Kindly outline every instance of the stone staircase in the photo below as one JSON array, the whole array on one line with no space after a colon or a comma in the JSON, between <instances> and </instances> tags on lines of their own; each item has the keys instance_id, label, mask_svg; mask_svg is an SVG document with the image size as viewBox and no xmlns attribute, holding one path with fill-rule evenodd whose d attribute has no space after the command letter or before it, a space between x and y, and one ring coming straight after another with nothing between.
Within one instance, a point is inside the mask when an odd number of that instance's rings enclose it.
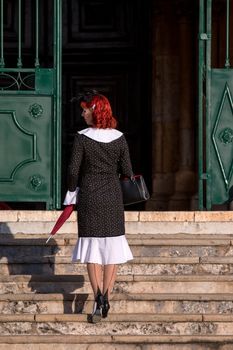
<instances>
[{"instance_id":1,"label":"stone staircase","mask_svg":"<svg viewBox=\"0 0 233 350\"><path fill-rule=\"evenodd\" d=\"M233 212L125 212L127 237L133 251L135 259L131 263L120 265L112 299L109 317L96 325L87 323L87 314L92 311L93 299L85 265L69 263L73 247L76 242L77 230L75 212L49 243L45 245L48 234L60 213L51 211L0 211L0 349L21 350L75 350L197 350L233 350Z\"/></svg>"}]
</instances>

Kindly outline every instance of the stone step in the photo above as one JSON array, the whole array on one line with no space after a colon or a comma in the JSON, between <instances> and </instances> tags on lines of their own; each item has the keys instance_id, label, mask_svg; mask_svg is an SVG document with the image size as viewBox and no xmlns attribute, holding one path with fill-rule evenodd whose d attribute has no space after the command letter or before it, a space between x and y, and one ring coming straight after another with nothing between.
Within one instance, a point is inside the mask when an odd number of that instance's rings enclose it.
<instances>
[{"instance_id":1,"label":"stone step","mask_svg":"<svg viewBox=\"0 0 233 350\"><path fill-rule=\"evenodd\" d=\"M26 315L1 315L0 320L0 328L1 336L6 335L10 336L23 335L45 335L58 334L66 336L73 335L113 336L117 333L118 336L149 336L153 335L166 336L194 336L204 336L206 335L214 337L219 336L233 336L233 315L187 315L181 314L175 315L135 314L113 314L96 325L91 324L87 322L87 315L32 315L28 314Z\"/></svg>"},{"instance_id":2,"label":"stone step","mask_svg":"<svg viewBox=\"0 0 233 350\"><path fill-rule=\"evenodd\" d=\"M152 275L117 275L116 281L121 282L160 282L164 281L169 282L227 282L233 282L233 275L217 275L213 276L209 275L200 275L196 276L188 275L173 276L165 275L160 276ZM87 274L81 275L52 275L54 276L46 275L18 275L0 276L0 283L4 284L5 283L27 283L31 282L40 283L69 283L90 282Z\"/></svg>"},{"instance_id":3,"label":"stone step","mask_svg":"<svg viewBox=\"0 0 233 350\"><path fill-rule=\"evenodd\" d=\"M76 213L72 214L68 221L46 246L45 242L60 212L12 211L6 213L0 212L0 230L1 236L0 259L0 349L8 347L12 350L76 349L87 350L99 349L122 350L233 350L233 249L232 212L205 213L201 212L129 212L125 212L127 237L135 258L133 261L119 266L118 275L111 301L111 307L108 319L96 325L87 323L87 314L91 312L93 304L93 296L85 265L71 263L71 254L77 239Z\"/></svg>"},{"instance_id":4,"label":"stone step","mask_svg":"<svg viewBox=\"0 0 233 350\"><path fill-rule=\"evenodd\" d=\"M213 257L170 257L157 257L151 256L149 257L136 257L131 261L127 264L169 264L225 264L233 264L233 256ZM42 256L25 256L22 262L22 257L15 256L5 257L0 258L0 264L12 263L17 264L42 264L46 263L53 264L72 264L70 256L58 256L54 255Z\"/></svg>"},{"instance_id":5,"label":"stone step","mask_svg":"<svg viewBox=\"0 0 233 350\"><path fill-rule=\"evenodd\" d=\"M233 240L233 234L223 234L219 235L215 234L208 234L204 235L200 234L181 234L183 233L175 234L170 233L164 234L147 234L141 233L139 234L134 234L126 235L128 241L131 245L168 246L212 246L227 245L232 244ZM33 246L37 245L40 246L45 246L45 243L48 237L48 234L41 233L35 234L26 234L18 233L12 234L6 233L1 235L1 245L4 246L28 246L26 245ZM77 240L77 235L69 234L60 234L58 233L52 237L46 246L54 246L52 245L60 246L75 245Z\"/></svg>"},{"instance_id":6,"label":"stone step","mask_svg":"<svg viewBox=\"0 0 233 350\"><path fill-rule=\"evenodd\" d=\"M178 293L165 293L161 294L151 293L132 293L124 294L112 293L111 298L111 302L118 301L154 301L192 301L196 302L215 301L232 301L233 304L233 292L231 293L222 293L218 294L214 293L203 294L195 293L186 294ZM16 294L0 294L0 301L39 301L74 301L77 299L83 301L93 301L93 295L85 293L75 294L51 293L47 294L37 293L25 293L21 294L20 293Z\"/></svg>"},{"instance_id":7,"label":"stone step","mask_svg":"<svg viewBox=\"0 0 233 350\"><path fill-rule=\"evenodd\" d=\"M50 349L55 350L96 350L146 350L232 350L232 345L233 341L232 336L193 335L182 336L176 335L142 335L120 336L122 335L102 336L69 335L65 336L58 334L46 336L42 335L37 336L25 335L21 335L12 337L6 336L0 336L0 349L5 350L4 346L8 346L12 350L35 350L46 350Z\"/></svg>"},{"instance_id":8,"label":"stone step","mask_svg":"<svg viewBox=\"0 0 233 350\"><path fill-rule=\"evenodd\" d=\"M180 257L175 259L173 258L165 258L161 259L156 257L151 260L139 260L142 262L140 263L134 259L132 263L130 262L118 266L118 275L159 275L157 276L165 275L169 275L173 276L178 275L207 275L205 274L214 275L231 275L233 272L233 266L231 258L222 262L212 261L211 263L207 262L202 262L197 258L190 258ZM49 275L71 275L86 274L86 264L71 263L71 258L66 259L66 263L58 262L54 263L52 259L48 259L47 262L41 263L23 263L23 257L19 263L14 263L0 262L0 275L36 275L40 274ZM147 262L151 261L151 263Z\"/></svg>"},{"instance_id":9,"label":"stone step","mask_svg":"<svg viewBox=\"0 0 233 350\"><path fill-rule=\"evenodd\" d=\"M58 264L73 264L70 256L56 256L52 255L44 256L27 256L23 257L23 262L21 257L19 257L16 255L12 256L0 258L0 263L22 263L27 264L25 263L32 264L30 263L39 264L43 263ZM197 264L202 261L202 258L196 257L150 257L135 257L129 264L159 264L157 263L164 264ZM219 258L220 264L221 262L228 263L233 263L233 257L222 257L216 258L216 264ZM203 262L208 262L208 258L204 258ZM213 262L212 258L210 258L210 262Z\"/></svg>"},{"instance_id":10,"label":"stone step","mask_svg":"<svg viewBox=\"0 0 233 350\"><path fill-rule=\"evenodd\" d=\"M107 323L114 322L154 322L200 322L204 321L204 316L200 314L155 314L151 313L143 314L134 313L132 314L128 313L126 314L109 314L107 318L101 320L101 322ZM0 328L2 323L11 322L37 322L35 323L44 322L69 322L82 323L87 320L87 314L34 314L12 315L4 315L0 314ZM229 322L233 321L233 315L219 315L223 317L220 317L217 315L206 315L205 317L206 321Z\"/></svg>"},{"instance_id":11,"label":"stone step","mask_svg":"<svg viewBox=\"0 0 233 350\"><path fill-rule=\"evenodd\" d=\"M133 245L161 245L182 246L188 245L195 246L208 245L212 246L219 245L232 244L233 238L233 233L229 234L222 233L220 234L194 234L180 233L174 235L172 231L165 234L161 233L153 234L147 234L142 232L135 234L126 234L128 241ZM25 245L40 245L44 246L46 241L48 237L48 233L41 232L34 234L30 233L5 233L1 235L1 245ZM54 245L75 245L78 235L69 233L59 233L59 232L51 238L47 245L47 246ZM1 218L1 211L0 216Z\"/></svg>"},{"instance_id":12,"label":"stone step","mask_svg":"<svg viewBox=\"0 0 233 350\"><path fill-rule=\"evenodd\" d=\"M197 337L197 344L189 343L190 344L171 344L145 343L142 338L142 343L134 343L131 339L131 343L123 341L123 339L116 342L114 340L110 343L85 343L79 344L71 343L73 344L67 343L60 344L54 343L45 343L39 344L35 343L29 344L11 344L10 350L78 350L139 350L143 349L144 350L204 350L232 350L231 343L230 345L218 343L217 344L215 340L212 344L202 342L202 337ZM8 344L0 343L0 350L5 350ZM198 344L200 342L202 344ZM221 342L224 343L224 341ZM227 342L230 343L230 341Z\"/></svg>"},{"instance_id":13,"label":"stone step","mask_svg":"<svg viewBox=\"0 0 233 350\"><path fill-rule=\"evenodd\" d=\"M169 233L180 234L180 233L209 235L210 234L232 234L232 227L233 215L231 211L205 212L198 211L188 212L148 212L150 211L138 212L125 212L126 226L126 232L129 234L143 233L148 234L165 234ZM50 232L55 222L61 213L61 211L0 211L0 233L46 233ZM71 216L58 232L62 233L77 233L76 214L74 212Z\"/></svg>"},{"instance_id":14,"label":"stone step","mask_svg":"<svg viewBox=\"0 0 233 350\"><path fill-rule=\"evenodd\" d=\"M114 292L119 293L167 293L168 291L172 291L172 293L204 293L208 294L217 293L232 293L233 283L232 276L214 276L216 278L211 278L212 276L196 276L195 280L192 276L128 276L120 276L119 275L114 287ZM76 280L69 281L64 275L65 279L48 280L47 275L45 279L37 278L39 276L33 276L28 280L17 281L13 276L9 276L14 279L0 283L0 294L17 293L64 293L66 294L91 293L91 287L89 281L83 276L77 276Z\"/></svg>"},{"instance_id":15,"label":"stone step","mask_svg":"<svg viewBox=\"0 0 233 350\"><path fill-rule=\"evenodd\" d=\"M164 234L160 233L156 234L144 234L143 232L139 234L126 234L127 239L131 245L135 245L176 246L187 246L185 245L198 246L206 245L208 246L223 245L232 244L233 240L233 234L223 234L225 233L217 234L189 234L185 233L173 234L172 232ZM6 233L1 235L1 245L5 246L9 246L13 245L18 246L25 246L29 245L34 246L34 245L45 246L45 243L48 237L48 233L40 233L35 234L25 233ZM60 246L75 245L77 240L78 234L73 234L67 233L63 234L58 232L57 234L53 236L46 246L54 246L52 245ZM0 218L1 216L1 210L0 212Z\"/></svg>"},{"instance_id":16,"label":"stone step","mask_svg":"<svg viewBox=\"0 0 233 350\"><path fill-rule=\"evenodd\" d=\"M101 324L103 322L107 323L110 322L151 322L204 322L233 322L233 314L224 315L226 314L203 314L162 314L146 313L142 314L138 313L128 313L126 314L109 314L107 318L101 320ZM86 321L87 314L34 314L12 315L6 315L0 314L0 323L11 322L72 322L82 322Z\"/></svg>"},{"instance_id":17,"label":"stone step","mask_svg":"<svg viewBox=\"0 0 233 350\"><path fill-rule=\"evenodd\" d=\"M175 256L182 257L201 257L214 256L212 257L220 256L233 256L233 248L231 239L200 239L196 240L192 239L158 239L152 238L148 239L144 238L139 239L137 238L132 239L128 237L128 241L135 257L141 256L142 257L170 257ZM27 239L21 238L13 238L8 235L2 235L1 240L0 255L1 257L9 260L13 256L17 256L18 258L34 256L34 257L47 256L66 256L70 257L76 243L77 239L60 239L54 240L48 245L45 244L47 236L42 240L41 238L36 239L28 237Z\"/></svg>"},{"instance_id":18,"label":"stone step","mask_svg":"<svg viewBox=\"0 0 233 350\"><path fill-rule=\"evenodd\" d=\"M194 265L178 264L143 264L137 265L133 265L126 265L118 267L118 275L139 275L143 274L147 275L151 275L153 274L159 276L167 275L172 276L187 275L200 276L205 275L208 273L213 276L220 274L228 276L232 274L232 264L198 264ZM31 264L31 266L23 264L18 265L12 264L0 264L0 273L7 275L27 274L31 275L46 274L51 276L56 275L62 275L71 274L76 275L80 273L86 273L86 266L77 264L73 266L66 264L55 265L51 264Z\"/></svg>"},{"instance_id":19,"label":"stone step","mask_svg":"<svg viewBox=\"0 0 233 350\"><path fill-rule=\"evenodd\" d=\"M233 264L233 256L202 257L178 256L180 257L175 256L167 257L162 256L156 257L152 256L147 257L136 257L128 264L197 264L201 263L220 264ZM16 254L8 257L4 256L0 258L0 263L15 263L20 264L18 263L24 264L28 263L29 264L33 263L34 264L46 263L59 264L73 264L70 256L45 255L35 256L31 255L22 257Z\"/></svg>"},{"instance_id":20,"label":"stone step","mask_svg":"<svg viewBox=\"0 0 233 350\"><path fill-rule=\"evenodd\" d=\"M145 314L149 313L160 314L231 314L233 313L233 294L227 294L140 294L113 294L111 298L111 314L119 314L130 313ZM14 294L2 294L0 297L0 314L6 315L9 314L67 314L90 313L93 306L93 294Z\"/></svg>"}]
</instances>

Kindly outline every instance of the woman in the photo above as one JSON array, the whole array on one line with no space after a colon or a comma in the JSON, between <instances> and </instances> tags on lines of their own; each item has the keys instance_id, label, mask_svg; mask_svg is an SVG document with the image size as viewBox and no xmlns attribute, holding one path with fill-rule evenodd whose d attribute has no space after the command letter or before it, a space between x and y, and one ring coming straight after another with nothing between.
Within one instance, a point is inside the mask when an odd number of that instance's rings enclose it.
<instances>
[{"instance_id":1,"label":"woman","mask_svg":"<svg viewBox=\"0 0 233 350\"><path fill-rule=\"evenodd\" d=\"M78 192L77 206L78 216L78 240L73 253L72 261L79 261L87 264L87 269L95 300L92 314L89 321L95 323L100 321L101 317L106 317L110 308L109 299L116 277L117 265L133 259L132 253L125 237L124 216L124 209L119 179L120 174L130 177L133 175L128 146L124 136L120 131L116 130L116 120L113 116L109 100L104 96L97 93L81 102L82 115L88 127L78 132L75 137L71 158L68 170L68 190L64 204L75 204Z\"/></svg>"}]
</instances>

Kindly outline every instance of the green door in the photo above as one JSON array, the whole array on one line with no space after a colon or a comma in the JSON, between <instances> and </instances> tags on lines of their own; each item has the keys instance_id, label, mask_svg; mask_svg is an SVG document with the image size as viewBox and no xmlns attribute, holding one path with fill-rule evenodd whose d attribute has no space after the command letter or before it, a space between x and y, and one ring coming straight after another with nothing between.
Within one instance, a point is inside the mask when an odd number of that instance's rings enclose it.
<instances>
[{"instance_id":1,"label":"green door","mask_svg":"<svg viewBox=\"0 0 233 350\"><path fill-rule=\"evenodd\" d=\"M199 208L210 210L216 205L223 204L233 199L232 195L233 185L233 69L230 68L229 55L229 21L230 17L229 4L229 0L225 0L226 20L225 26L226 30L226 44L225 63L224 67L212 68L211 55L213 41L218 39L212 35L212 13L214 0L200 0L199 21Z\"/></svg>"},{"instance_id":2,"label":"green door","mask_svg":"<svg viewBox=\"0 0 233 350\"><path fill-rule=\"evenodd\" d=\"M54 45L53 58L53 68L40 67L39 46L40 20L40 1L35 1L34 15L35 19L35 52L34 67L24 67L24 51L21 44L22 29L23 25L22 20L23 3L18 0L17 12L15 15L18 20L18 55L15 67L8 67L4 51L4 1L0 0L1 8L0 48L1 52L0 63L0 181L0 201L7 202L40 202L45 203L47 209L60 208L61 156L61 0L54 0L53 9L54 26L53 41Z\"/></svg>"}]
</instances>

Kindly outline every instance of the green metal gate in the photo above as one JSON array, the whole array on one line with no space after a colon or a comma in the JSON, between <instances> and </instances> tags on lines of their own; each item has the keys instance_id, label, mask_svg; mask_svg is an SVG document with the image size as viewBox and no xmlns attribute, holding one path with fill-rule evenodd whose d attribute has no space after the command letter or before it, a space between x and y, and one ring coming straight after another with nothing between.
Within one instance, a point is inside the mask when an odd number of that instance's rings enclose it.
<instances>
[{"instance_id":1,"label":"green metal gate","mask_svg":"<svg viewBox=\"0 0 233 350\"><path fill-rule=\"evenodd\" d=\"M0 201L9 202L45 202L47 209L60 208L61 156L61 30L61 0L53 0L53 66L49 68L41 67L39 53L40 13L41 0L34 0L35 21L34 26L35 57L33 67L24 67L24 51L22 47L22 14L24 10L22 0L17 0L17 25L18 47L17 58L14 68L8 66L7 58L5 56L4 27L4 0L0 0L1 15L0 28Z\"/></svg>"},{"instance_id":2,"label":"green metal gate","mask_svg":"<svg viewBox=\"0 0 233 350\"><path fill-rule=\"evenodd\" d=\"M226 12L226 21L225 25L226 31L226 43L225 66L217 68L212 68L211 55L212 41L217 39L212 36L212 12L213 0L199 0L199 99L199 201L199 209L204 209L211 210L214 205L222 204L232 200L233 180L233 71L230 67L229 52L229 23L230 15L229 0L224 0Z\"/></svg>"}]
</instances>

